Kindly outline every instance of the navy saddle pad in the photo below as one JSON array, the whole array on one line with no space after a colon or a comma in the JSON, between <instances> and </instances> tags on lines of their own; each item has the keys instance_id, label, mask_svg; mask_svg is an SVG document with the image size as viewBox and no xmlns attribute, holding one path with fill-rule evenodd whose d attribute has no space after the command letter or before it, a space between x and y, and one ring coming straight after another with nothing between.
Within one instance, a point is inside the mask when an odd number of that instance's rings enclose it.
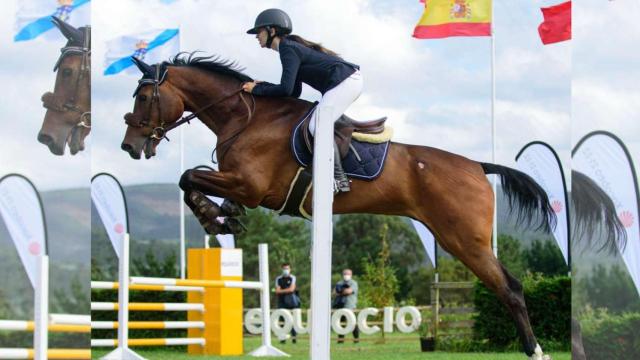
<instances>
[{"instance_id":1,"label":"navy saddle pad","mask_svg":"<svg viewBox=\"0 0 640 360\"><path fill-rule=\"evenodd\" d=\"M381 173L388 153L389 145L389 141L377 144L362 142L352 139L352 145L360 156L360 160L354 153L352 148L342 161L343 168L349 177L370 181L376 179ZM299 164L304 167L308 167L312 162L313 156L307 148L301 128L303 122L314 112L315 108L314 106L296 125L293 130L291 140L291 146L294 157Z\"/></svg>"}]
</instances>

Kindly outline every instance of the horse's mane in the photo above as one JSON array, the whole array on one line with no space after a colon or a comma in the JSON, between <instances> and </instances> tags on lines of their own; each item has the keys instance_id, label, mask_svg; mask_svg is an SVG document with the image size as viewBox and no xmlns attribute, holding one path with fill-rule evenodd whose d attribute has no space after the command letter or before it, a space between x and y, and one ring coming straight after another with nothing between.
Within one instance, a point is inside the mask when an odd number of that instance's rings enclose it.
<instances>
[{"instance_id":1,"label":"horse's mane","mask_svg":"<svg viewBox=\"0 0 640 360\"><path fill-rule=\"evenodd\" d=\"M237 62L223 59L216 55L206 56L195 56L198 51L192 52L180 52L168 61L164 62L165 65L183 67L192 67L215 73L231 76L243 82L254 81L251 77L243 73L244 69L237 64Z\"/></svg>"}]
</instances>

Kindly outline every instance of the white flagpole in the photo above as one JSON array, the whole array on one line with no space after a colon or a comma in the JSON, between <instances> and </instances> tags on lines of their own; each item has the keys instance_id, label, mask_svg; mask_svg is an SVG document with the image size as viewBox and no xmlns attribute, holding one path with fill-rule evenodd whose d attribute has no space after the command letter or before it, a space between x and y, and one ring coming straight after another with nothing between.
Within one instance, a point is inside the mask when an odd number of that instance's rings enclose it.
<instances>
[{"instance_id":1,"label":"white flagpole","mask_svg":"<svg viewBox=\"0 0 640 360\"><path fill-rule=\"evenodd\" d=\"M496 164L496 128L495 111L496 91L495 68L495 22L494 1L492 0L491 3L491 92L492 96L491 103L491 125L492 137L491 135L492 143L492 163ZM493 177L494 209L492 239L492 246L494 255L497 259L498 255L497 232L497 188L498 176L493 174Z\"/></svg>"},{"instance_id":2,"label":"white flagpole","mask_svg":"<svg viewBox=\"0 0 640 360\"><path fill-rule=\"evenodd\" d=\"M185 251L186 246L185 237L185 213L183 200L184 196L184 192L180 189L179 194L180 223L180 278L185 280L186 274L186 256ZM184 172L184 127L180 127L180 177ZM179 31L178 35L181 48L181 41L182 33L183 32Z\"/></svg>"}]
</instances>

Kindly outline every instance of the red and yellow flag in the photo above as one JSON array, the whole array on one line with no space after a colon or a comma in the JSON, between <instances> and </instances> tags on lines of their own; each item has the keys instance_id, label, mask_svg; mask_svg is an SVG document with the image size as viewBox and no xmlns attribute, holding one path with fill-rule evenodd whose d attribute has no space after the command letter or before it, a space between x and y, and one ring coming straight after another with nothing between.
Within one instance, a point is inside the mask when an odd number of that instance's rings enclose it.
<instances>
[{"instance_id":1,"label":"red and yellow flag","mask_svg":"<svg viewBox=\"0 0 640 360\"><path fill-rule=\"evenodd\" d=\"M492 7L491 0L426 0L424 13L415 28L413 35L415 38L426 39L443 38L455 36L491 36L491 21Z\"/></svg>"}]
</instances>

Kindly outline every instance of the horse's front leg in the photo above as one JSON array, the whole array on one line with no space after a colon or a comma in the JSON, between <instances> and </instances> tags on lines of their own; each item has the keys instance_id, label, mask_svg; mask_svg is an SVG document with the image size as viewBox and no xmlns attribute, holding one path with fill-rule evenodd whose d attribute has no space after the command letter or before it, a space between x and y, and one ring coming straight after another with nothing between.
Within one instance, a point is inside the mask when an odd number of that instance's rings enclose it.
<instances>
[{"instance_id":1,"label":"horse's front leg","mask_svg":"<svg viewBox=\"0 0 640 360\"><path fill-rule=\"evenodd\" d=\"M212 234L237 234L245 230L244 226L234 217L245 215L246 213L244 207L240 204L232 200L225 198L230 195L237 196L237 187L232 186L233 181L220 172L207 170L188 170L182 176L179 184L181 188L185 193L184 201L188 205L207 233ZM221 206L210 200L206 195L220 197L225 199Z\"/></svg>"}]
</instances>

